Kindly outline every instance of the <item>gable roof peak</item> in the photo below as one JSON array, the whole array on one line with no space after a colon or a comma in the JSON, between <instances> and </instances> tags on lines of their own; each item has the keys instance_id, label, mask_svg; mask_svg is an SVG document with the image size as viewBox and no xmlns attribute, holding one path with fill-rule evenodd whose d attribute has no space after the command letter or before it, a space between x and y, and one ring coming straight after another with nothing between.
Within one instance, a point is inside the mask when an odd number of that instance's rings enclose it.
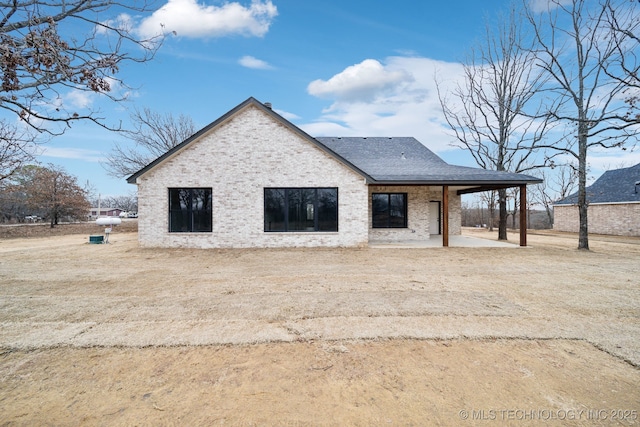
<instances>
[{"instance_id":1,"label":"gable roof peak","mask_svg":"<svg viewBox=\"0 0 640 427\"><path fill-rule=\"evenodd\" d=\"M154 160L146 166L127 178L128 183L135 184L138 178L161 163L165 160L177 153L212 130L231 119L249 106L254 106L301 137L308 141L317 148L331 156L336 158L352 170L366 178L371 178L365 173L356 167L346 159L339 156L317 140L273 110L271 102L263 103L251 96L223 115L162 155Z\"/></svg>"}]
</instances>

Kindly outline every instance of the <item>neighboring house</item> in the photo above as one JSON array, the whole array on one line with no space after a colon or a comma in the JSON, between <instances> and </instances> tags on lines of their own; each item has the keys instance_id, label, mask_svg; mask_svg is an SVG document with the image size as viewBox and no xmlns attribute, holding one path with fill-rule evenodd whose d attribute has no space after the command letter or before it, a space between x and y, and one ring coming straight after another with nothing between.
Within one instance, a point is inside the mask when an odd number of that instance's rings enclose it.
<instances>
[{"instance_id":1,"label":"neighboring house","mask_svg":"<svg viewBox=\"0 0 640 427\"><path fill-rule=\"evenodd\" d=\"M117 208L90 208L89 219L93 219L101 217L118 217L123 211Z\"/></svg>"},{"instance_id":2,"label":"neighboring house","mask_svg":"<svg viewBox=\"0 0 640 427\"><path fill-rule=\"evenodd\" d=\"M520 187L525 198L527 184L541 182L536 178L525 175L449 165L414 138L313 138L272 110L271 106L250 98L128 178L128 183L138 184L139 241L142 246L215 248L272 247L364 246L371 242L425 240L436 234L443 234L443 245L448 245L448 234L461 234L461 194L499 188ZM526 245L526 222L523 231L520 244Z\"/></svg>"},{"instance_id":3,"label":"neighboring house","mask_svg":"<svg viewBox=\"0 0 640 427\"><path fill-rule=\"evenodd\" d=\"M588 229L590 233L629 236L640 236L640 164L631 167L607 171L590 186L586 189L588 208ZM577 203L577 192L554 204L554 229L560 231L579 232L579 217Z\"/></svg>"}]
</instances>

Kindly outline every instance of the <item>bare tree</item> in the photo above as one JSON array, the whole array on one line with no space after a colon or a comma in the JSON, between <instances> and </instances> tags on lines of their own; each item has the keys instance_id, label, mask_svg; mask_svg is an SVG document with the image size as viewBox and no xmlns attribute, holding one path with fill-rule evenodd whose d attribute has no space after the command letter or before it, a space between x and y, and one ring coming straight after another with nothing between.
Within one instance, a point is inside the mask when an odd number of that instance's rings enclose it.
<instances>
[{"instance_id":1,"label":"bare tree","mask_svg":"<svg viewBox=\"0 0 640 427\"><path fill-rule=\"evenodd\" d=\"M102 94L114 101L121 101L123 96L112 91L114 85L128 87L116 76L122 64L129 61L144 62L151 60L164 37L160 34L156 37L141 39L136 37L125 12L139 13L149 10L145 1L91 0L13 0L0 3L0 107L14 113L35 130L52 134L61 134L73 121L88 120L110 129L98 112L85 108L76 110L63 102L65 92L78 91Z\"/></svg>"},{"instance_id":2,"label":"bare tree","mask_svg":"<svg viewBox=\"0 0 640 427\"><path fill-rule=\"evenodd\" d=\"M34 160L34 156L36 147L33 135L26 130L0 119L0 183L11 176L23 166Z\"/></svg>"},{"instance_id":3,"label":"bare tree","mask_svg":"<svg viewBox=\"0 0 640 427\"><path fill-rule=\"evenodd\" d=\"M579 249L589 250L586 188L588 153L594 149L606 149L623 146L638 135L638 117L629 113L628 104L624 103L625 92L637 84L638 63L637 59L639 44L636 36L640 23L636 2L617 0L548 0L548 9L541 14L527 8L528 20L532 25L537 43L537 63L549 79L543 93L559 103L559 108L549 109L547 116L565 125L566 134L556 142L548 144L547 147L569 155L577 161L578 175ZM613 29L611 22L614 17L618 29Z\"/></svg>"},{"instance_id":4,"label":"bare tree","mask_svg":"<svg viewBox=\"0 0 640 427\"><path fill-rule=\"evenodd\" d=\"M543 180L543 182L534 186L531 193L531 197L532 201L542 206L546 213L550 225L554 224L552 205L557 201L565 198L572 194L575 190L577 185L577 169L569 165L562 165L554 167L554 172L552 175L545 170L540 170L535 174Z\"/></svg>"},{"instance_id":5,"label":"bare tree","mask_svg":"<svg viewBox=\"0 0 640 427\"><path fill-rule=\"evenodd\" d=\"M105 167L110 175L119 178L128 176L138 171L155 159L182 142L196 132L195 125L190 117L182 115L175 119L171 113L163 115L146 108L141 111L136 110L131 118L135 129L123 132L134 143L133 147L116 143L114 148L107 158Z\"/></svg>"},{"instance_id":6,"label":"bare tree","mask_svg":"<svg viewBox=\"0 0 640 427\"><path fill-rule=\"evenodd\" d=\"M535 72L535 52L526 46L527 37L523 30L521 13L513 6L508 16L501 18L495 31L487 23L485 36L481 44L472 49L464 65L464 82L456 87L449 98L441 93L438 84L438 94L444 115L457 140L455 145L470 152L478 165L485 169L501 171L524 172L540 166L545 162L535 160L535 147L545 134L547 121L535 119L540 105L535 96L543 81ZM507 190L501 188L498 192L499 214L499 240L507 240Z\"/></svg>"},{"instance_id":7,"label":"bare tree","mask_svg":"<svg viewBox=\"0 0 640 427\"><path fill-rule=\"evenodd\" d=\"M76 177L70 175L63 169L54 165L49 165L45 167L30 165L21 169L15 185L15 191L23 193L28 207L34 212L40 213L49 220L51 228L58 224L59 220L63 217L81 218L85 219L90 208L86 190L79 185Z\"/></svg>"},{"instance_id":8,"label":"bare tree","mask_svg":"<svg viewBox=\"0 0 640 427\"><path fill-rule=\"evenodd\" d=\"M493 232L494 228L494 224L496 205L497 196L498 196L497 192L493 190L489 191L483 192L479 195L481 201L486 205L488 214L488 230Z\"/></svg>"},{"instance_id":9,"label":"bare tree","mask_svg":"<svg viewBox=\"0 0 640 427\"><path fill-rule=\"evenodd\" d=\"M133 192L126 195L115 196L111 196L107 197L102 201L102 205L121 209L127 212L137 212L137 192ZM97 206L97 202L95 205Z\"/></svg>"}]
</instances>

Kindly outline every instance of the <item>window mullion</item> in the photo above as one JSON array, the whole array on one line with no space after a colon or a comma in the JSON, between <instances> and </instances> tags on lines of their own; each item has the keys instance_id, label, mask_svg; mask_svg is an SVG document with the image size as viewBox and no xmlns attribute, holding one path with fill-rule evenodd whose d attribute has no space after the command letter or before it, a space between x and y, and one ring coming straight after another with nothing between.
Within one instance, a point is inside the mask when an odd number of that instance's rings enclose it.
<instances>
[{"instance_id":1,"label":"window mullion","mask_svg":"<svg viewBox=\"0 0 640 427\"><path fill-rule=\"evenodd\" d=\"M188 227L188 231L193 231L193 211L192 207L193 199L193 190L189 188L188 192L187 203L187 209Z\"/></svg>"},{"instance_id":2,"label":"window mullion","mask_svg":"<svg viewBox=\"0 0 640 427\"><path fill-rule=\"evenodd\" d=\"M287 232L289 231L289 189L285 187L284 192L284 231Z\"/></svg>"},{"instance_id":3,"label":"window mullion","mask_svg":"<svg viewBox=\"0 0 640 427\"><path fill-rule=\"evenodd\" d=\"M314 210L314 231L319 231L319 223L318 218L319 212L318 207L318 189L314 189L314 198L313 202Z\"/></svg>"}]
</instances>

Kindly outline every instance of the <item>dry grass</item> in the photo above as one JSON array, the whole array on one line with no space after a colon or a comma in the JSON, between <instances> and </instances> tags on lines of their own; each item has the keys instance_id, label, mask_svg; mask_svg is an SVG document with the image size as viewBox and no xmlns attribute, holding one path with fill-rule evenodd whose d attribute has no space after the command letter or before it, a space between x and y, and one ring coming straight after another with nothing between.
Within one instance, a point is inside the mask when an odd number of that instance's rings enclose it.
<instances>
[{"instance_id":1,"label":"dry grass","mask_svg":"<svg viewBox=\"0 0 640 427\"><path fill-rule=\"evenodd\" d=\"M1 261L0 294L2 301L0 346L23 349L58 346L122 346L231 344L319 339L431 338L435 339L468 338L583 339L634 364L640 366L640 290L637 279L637 263L640 247L637 239L592 239L592 252L574 251L575 241L564 236L544 234L529 236L531 248L335 249L226 250L142 249L137 246L135 233L114 234L110 245L88 245L86 235L5 241L0 244Z\"/></svg>"},{"instance_id":2,"label":"dry grass","mask_svg":"<svg viewBox=\"0 0 640 427\"><path fill-rule=\"evenodd\" d=\"M640 398L640 286L637 279L640 239L592 237L590 252L576 251L576 236L549 232L529 235L530 248L326 249L230 250L144 249L137 246L136 233L115 231L108 245L89 245L87 228L78 228L78 234L0 239L0 420L6 425L299 425L465 425L512 424L570 426L637 423ZM508 419L514 410L548 418ZM494 238L482 230L466 230L477 237Z\"/></svg>"},{"instance_id":3,"label":"dry grass","mask_svg":"<svg viewBox=\"0 0 640 427\"><path fill-rule=\"evenodd\" d=\"M6 224L0 225L0 239L13 239L61 236L75 234L101 234L104 230L105 226L98 226L93 222L61 223L51 228L50 223L40 222L38 223L16 224ZM118 232L137 232L137 220L133 219L123 219L120 225L115 226L114 230Z\"/></svg>"}]
</instances>

